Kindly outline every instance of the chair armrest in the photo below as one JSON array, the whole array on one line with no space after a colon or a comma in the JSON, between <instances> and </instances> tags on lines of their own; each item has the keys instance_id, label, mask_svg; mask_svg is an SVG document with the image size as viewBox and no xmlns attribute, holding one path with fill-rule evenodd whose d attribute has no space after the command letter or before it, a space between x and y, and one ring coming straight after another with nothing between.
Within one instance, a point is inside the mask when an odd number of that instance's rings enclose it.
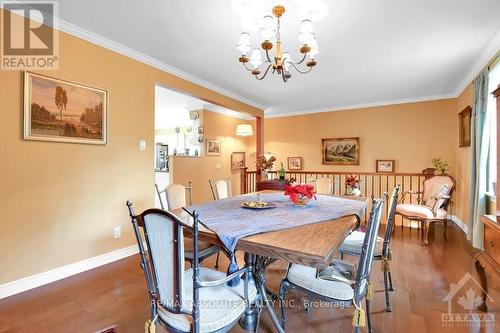
<instances>
[{"instance_id":1,"label":"chair armrest","mask_svg":"<svg viewBox=\"0 0 500 333\"><path fill-rule=\"evenodd\" d=\"M248 267L244 267L222 279L214 281L200 281L198 285L202 288L207 287L213 287L221 285L239 276L240 276L248 271Z\"/></svg>"},{"instance_id":2,"label":"chair armrest","mask_svg":"<svg viewBox=\"0 0 500 333\"><path fill-rule=\"evenodd\" d=\"M412 194L423 195L423 192L421 191L417 191L407 190L409 191L405 191L402 193L401 200L400 199L399 203L404 203L405 199L406 199L406 195L410 194L410 195Z\"/></svg>"}]
</instances>

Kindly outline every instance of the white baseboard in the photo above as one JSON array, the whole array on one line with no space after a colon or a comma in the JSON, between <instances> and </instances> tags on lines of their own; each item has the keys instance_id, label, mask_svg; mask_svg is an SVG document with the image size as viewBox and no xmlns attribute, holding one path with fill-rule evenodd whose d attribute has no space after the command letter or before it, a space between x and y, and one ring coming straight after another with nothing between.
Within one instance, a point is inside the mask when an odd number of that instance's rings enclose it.
<instances>
[{"instance_id":1,"label":"white baseboard","mask_svg":"<svg viewBox=\"0 0 500 333\"><path fill-rule=\"evenodd\" d=\"M0 285L0 299L26 291L82 272L119 260L138 253L138 248L136 244L128 247L120 249L64 266L59 267L54 269L31 276L10 282Z\"/></svg>"},{"instance_id":2,"label":"white baseboard","mask_svg":"<svg viewBox=\"0 0 500 333\"><path fill-rule=\"evenodd\" d=\"M455 223L466 235L467 233L468 227L461 219L454 215L449 215L449 219Z\"/></svg>"}]
</instances>

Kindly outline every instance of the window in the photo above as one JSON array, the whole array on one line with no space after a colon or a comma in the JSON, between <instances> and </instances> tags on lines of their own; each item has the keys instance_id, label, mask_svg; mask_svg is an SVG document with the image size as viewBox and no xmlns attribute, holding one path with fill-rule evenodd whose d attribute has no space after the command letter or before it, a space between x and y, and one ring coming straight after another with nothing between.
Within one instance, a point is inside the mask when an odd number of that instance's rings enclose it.
<instances>
[{"instance_id":1,"label":"window","mask_svg":"<svg viewBox=\"0 0 500 333\"><path fill-rule=\"evenodd\" d=\"M486 123L487 128L484 128L489 131L489 154L488 159L489 159L488 182L488 192L493 193L496 191L495 186L497 174L497 117L496 98L490 93L497 88L500 82L500 62L496 60L496 63L490 67L489 75L488 100Z\"/></svg>"}]
</instances>

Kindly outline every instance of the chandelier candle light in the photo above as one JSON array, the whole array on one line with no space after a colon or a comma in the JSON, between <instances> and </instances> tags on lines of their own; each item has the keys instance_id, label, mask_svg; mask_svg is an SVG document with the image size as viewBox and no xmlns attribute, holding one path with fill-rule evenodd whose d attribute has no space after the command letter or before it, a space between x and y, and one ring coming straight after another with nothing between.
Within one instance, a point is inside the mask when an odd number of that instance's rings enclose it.
<instances>
[{"instance_id":1,"label":"chandelier candle light","mask_svg":"<svg viewBox=\"0 0 500 333\"><path fill-rule=\"evenodd\" d=\"M301 22L298 39L302 44L299 50L302 55L302 59L298 62L294 62L291 57L290 53L286 52L282 53L281 48L280 25L280 18L284 13L286 9L282 6L276 6L271 10L277 21L275 25L275 19L270 15L265 16L262 21L262 26L260 30L260 34L264 40L261 44L261 48L265 51L266 60L263 62L260 48L253 48L250 54L250 59L247 55L251 48L251 42L249 33L245 32L241 33L237 48L241 53L239 60L247 70L259 80L262 80L272 68L272 72L281 76L285 83L291 76L290 70L292 67L298 72L302 74L308 73L317 63L314 58L319 52L318 44L313 30L311 20L306 19ZM274 36L276 43L274 60L271 60L270 51L273 47L271 40ZM309 55L309 60L305 62L306 68L300 69L298 66L302 64ZM252 68L248 67L247 63L251 64Z\"/></svg>"}]
</instances>

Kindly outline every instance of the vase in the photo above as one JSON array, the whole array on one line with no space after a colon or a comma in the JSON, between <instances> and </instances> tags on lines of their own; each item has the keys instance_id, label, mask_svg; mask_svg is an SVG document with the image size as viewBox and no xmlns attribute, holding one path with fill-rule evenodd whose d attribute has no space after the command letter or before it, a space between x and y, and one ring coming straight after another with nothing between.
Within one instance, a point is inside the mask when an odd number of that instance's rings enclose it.
<instances>
[{"instance_id":1,"label":"vase","mask_svg":"<svg viewBox=\"0 0 500 333\"><path fill-rule=\"evenodd\" d=\"M352 196L353 194L354 187L350 186L347 186L346 189L346 195L348 196Z\"/></svg>"},{"instance_id":2,"label":"vase","mask_svg":"<svg viewBox=\"0 0 500 333\"><path fill-rule=\"evenodd\" d=\"M295 206L298 207L302 208L306 206L309 200L310 199L306 196L302 194L299 194L295 202L294 203Z\"/></svg>"},{"instance_id":3,"label":"vase","mask_svg":"<svg viewBox=\"0 0 500 333\"><path fill-rule=\"evenodd\" d=\"M268 180L268 171L266 170L261 170L261 180Z\"/></svg>"}]
</instances>

